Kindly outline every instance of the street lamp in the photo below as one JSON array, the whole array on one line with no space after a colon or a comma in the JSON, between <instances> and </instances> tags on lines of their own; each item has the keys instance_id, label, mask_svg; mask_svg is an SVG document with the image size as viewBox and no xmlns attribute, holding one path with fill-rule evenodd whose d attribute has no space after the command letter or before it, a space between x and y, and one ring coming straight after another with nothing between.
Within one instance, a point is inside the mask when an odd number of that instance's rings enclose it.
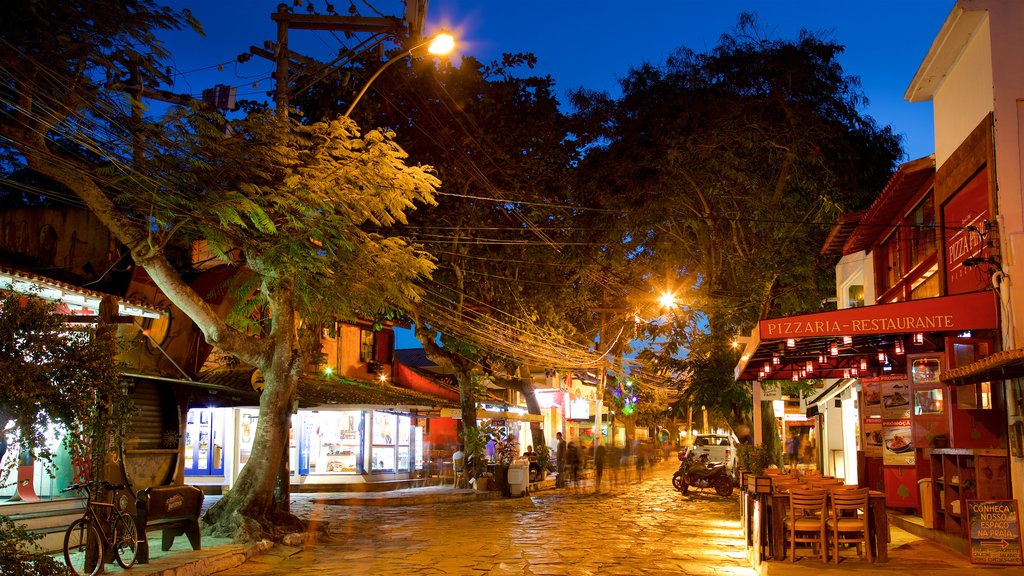
<instances>
[{"instance_id":1,"label":"street lamp","mask_svg":"<svg viewBox=\"0 0 1024 576\"><path fill-rule=\"evenodd\" d=\"M344 117L348 117L369 87L383 71L389 67L393 62L403 59L422 47L427 46L428 53L436 55L445 55L450 53L454 48L454 38L450 34L444 33L439 33L431 39L415 45L399 55L392 58L385 62L368 80L353 100L344 114Z\"/></svg>"}]
</instances>

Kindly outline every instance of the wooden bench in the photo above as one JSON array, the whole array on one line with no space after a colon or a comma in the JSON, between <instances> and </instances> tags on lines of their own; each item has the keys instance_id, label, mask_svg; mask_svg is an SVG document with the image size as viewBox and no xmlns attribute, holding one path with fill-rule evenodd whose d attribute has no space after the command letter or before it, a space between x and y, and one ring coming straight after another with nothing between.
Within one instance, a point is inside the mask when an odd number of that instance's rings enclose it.
<instances>
[{"instance_id":1,"label":"wooden bench","mask_svg":"<svg viewBox=\"0 0 1024 576\"><path fill-rule=\"evenodd\" d=\"M140 537L138 553L138 562L144 564L149 562L149 552L148 539L144 536L148 530L162 529L162 539L161 550L166 551L172 547L175 537L186 534L193 550L201 550L201 534L199 520L204 496L202 490L195 486L163 486L148 488L138 492L136 503L136 522Z\"/></svg>"}]
</instances>

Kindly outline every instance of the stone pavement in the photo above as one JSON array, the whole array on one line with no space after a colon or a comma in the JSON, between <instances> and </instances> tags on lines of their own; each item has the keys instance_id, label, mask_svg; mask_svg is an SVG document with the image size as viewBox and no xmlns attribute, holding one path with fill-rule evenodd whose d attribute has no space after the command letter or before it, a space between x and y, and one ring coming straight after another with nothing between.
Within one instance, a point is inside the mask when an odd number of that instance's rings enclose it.
<instances>
[{"instance_id":1,"label":"stone pavement","mask_svg":"<svg viewBox=\"0 0 1024 576\"><path fill-rule=\"evenodd\" d=\"M330 522L330 536L318 544L300 548L266 543L248 547L217 539L204 538L204 551L192 552L186 538L179 538L171 552L160 552L159 538L151 539L153 563L132 568L129 575L194 576L213 574L228 576L351 574L424 575L633 575L710 575L715 574L809 576L823 573L924 575L992 573L1001 576L1024 576L1024 568L975 566L961 554L893 526L888 564L869 564L850 559L835 566L812 559L763 563L756 569L748 563L742 541L737 500L705 493L682 497L671 489L669 479L676 466L665 461L643 482L623 483L596 496L588 482L577 491L571 488L539 490L524 498L500 499L497 495L437 486L380 493L340 494L293 494L293 510L302 517ZM108 574L121 571L109 565Z\"/></svg>"}]
</instances>

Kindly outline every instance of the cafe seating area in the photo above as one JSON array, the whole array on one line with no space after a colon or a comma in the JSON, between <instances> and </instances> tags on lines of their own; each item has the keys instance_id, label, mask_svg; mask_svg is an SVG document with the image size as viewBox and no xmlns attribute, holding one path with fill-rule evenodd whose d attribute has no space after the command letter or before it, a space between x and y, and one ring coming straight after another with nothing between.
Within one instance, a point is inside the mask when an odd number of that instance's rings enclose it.
<instances>
[{"instance_id":1,"label":"cafe seating area","mask_svg":"<svg viewBox=\"0 0 1024 576\"><path fill-rule=\"evenodd\" d=\"M747 476L744 486L744 515L757 526L748 523L748 544L757 547L760 559L791 562L817 560L823 563L857 561L869 563L887 561L887 547L889 532L884 493L845 484L844 479L796 472L786 473L777 469L769 469L764 476Z\"/></svg>"}]
</instances>

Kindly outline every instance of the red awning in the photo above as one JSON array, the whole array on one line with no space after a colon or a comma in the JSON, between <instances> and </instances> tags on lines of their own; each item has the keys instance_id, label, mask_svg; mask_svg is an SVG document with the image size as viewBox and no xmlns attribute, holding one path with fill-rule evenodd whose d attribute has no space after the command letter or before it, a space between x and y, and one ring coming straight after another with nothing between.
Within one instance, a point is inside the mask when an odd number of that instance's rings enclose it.
<instances>
[{"instance_id":1,"label":"red awning","mask_svg":"<svg viewBox=\"0 0 1024 576\"><path fill-rule=\"evenodd\" d=\"M908 353L935 350L934 341L948 334L972 330L989 330L998 328L999 317L997 301L993 290L972 293L853 308L760 321L750 338L735 372L736 380L756 380L766 365L770 367L767 379L790 379L810 362L814 370L805 378L841 378L850 376L845 370L860 368L865 359L871 369L882 368L877 356L880 350L888 355L886 361L897 360L894 348L898 341ZM915 349L911 335L921 333L924 339L919 349ZM833 343L837 344L839 355L832 355L830 348ZM817 360L824 353L827 362L820 366Z\"/></svg>"}]
</instances>

